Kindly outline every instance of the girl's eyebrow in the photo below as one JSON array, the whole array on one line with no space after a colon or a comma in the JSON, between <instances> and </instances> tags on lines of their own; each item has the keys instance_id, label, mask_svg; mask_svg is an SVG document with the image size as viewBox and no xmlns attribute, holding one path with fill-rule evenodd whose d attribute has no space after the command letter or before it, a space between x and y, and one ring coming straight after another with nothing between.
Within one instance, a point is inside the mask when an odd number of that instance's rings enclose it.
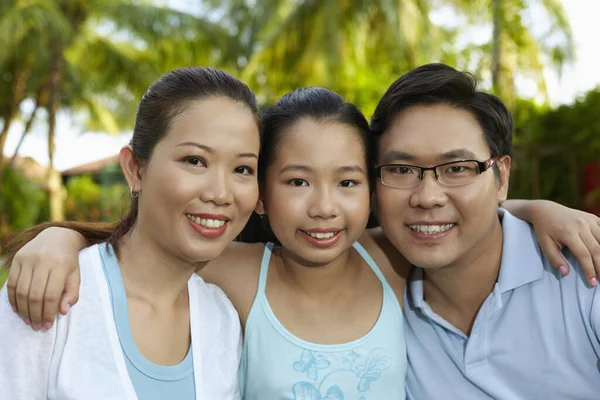
<instances>
[{"instance_id":1,"label":"girl's eyebrow","mask_svg":"<svg viewBox=\"0 0 600 400\"><path fill-rule=\"evenodd\" d=\"M296 164L289 164L285 166L280 170L280 173L288 171L300 171L311 172L312 168L306 165Z\"/></svg>"},{"instance_id":2,"label":"girl's eyebrow","mask_svg":"<svg viewBox=\"0 0 600 400\"><path fill-rule=\"evenodd\" d=\"M283 167L280 171L282 173L288 171L296 171L311 172L314 170L310 166L306 165L298 164L290 164ZM360 166L355 164L353 165L348 165L342 166L336 169L336 172L341 173L357 172L361 173L365 173L363 168Z\"/></svg>"},{"instance_id":3,"label":"girl's eyebrow","mask_svg":"<svg viewBox=\"0 0 600 400\"><path fill-rule=\"evenodd\" d=\"M343 172L341 173L348 172L355 172L364 173L364 169L358 165L348 165L346 166L338 167L337 172Z\"/></svg>"}]
</instances>

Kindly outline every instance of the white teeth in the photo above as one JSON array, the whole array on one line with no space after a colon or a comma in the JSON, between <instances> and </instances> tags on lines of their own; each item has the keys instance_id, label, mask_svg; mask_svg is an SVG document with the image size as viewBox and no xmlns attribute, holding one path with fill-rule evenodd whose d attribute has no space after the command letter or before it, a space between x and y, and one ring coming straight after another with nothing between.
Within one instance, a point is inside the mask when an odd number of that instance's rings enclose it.
<instances>
[{"instance_id":1,"label":"white teeth","mask_svg":"<svg viewBox=\"0 0 600 400\"><path fill-rule=\"evenodd\" d=\"M318 233L313 233L307 232L311 237L319 239L328 239L333 237L338 233L336 232Z\"/></svg>"},{"instance_id":2,"label":"white teeth","mask_svg":"<svg viewBox=\"0 0 600 400\"><path fill-rule=\"evenodd\" d=\"M409 228L414 231L424 234L429 235L435 234L447 231L448 230L454 226L456 224L447 224L445 225L409 225Z\"/></svg>"},{"instance_id":3,"label":"white teeth","mask_svg":"<svg viewBox=\"0 0 600 400\"><path fill-rule=\"evenodd\" d=\"M205 227L212 228L218 228L222 227L225 223L227 221L212 219L202 219L193 215L189 214L186 214L187 217L195 223Z\"/></svg>"}]
</instances>

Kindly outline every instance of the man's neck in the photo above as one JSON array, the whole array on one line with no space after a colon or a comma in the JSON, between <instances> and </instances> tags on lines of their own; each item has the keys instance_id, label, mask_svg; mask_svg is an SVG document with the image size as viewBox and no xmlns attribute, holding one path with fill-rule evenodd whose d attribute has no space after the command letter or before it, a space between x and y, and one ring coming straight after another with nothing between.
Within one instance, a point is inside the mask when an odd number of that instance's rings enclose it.
<instances>
[{"instance_id":1,"label":"man's neck","mask_svg":"<svg viewBox=\"0 0 600 400\"><path fill-rule=\"evenodd\" d=\"M500 268L503 244L503 238L502 227L499 221L495 221L493 226L483 240L479 242L463 257L451 265L437 269L425 269L424 274L424 295L427 302L436 313L469 336L476 317L482 304L492 291L497 280Z\"/></svg>"}]
</instances>

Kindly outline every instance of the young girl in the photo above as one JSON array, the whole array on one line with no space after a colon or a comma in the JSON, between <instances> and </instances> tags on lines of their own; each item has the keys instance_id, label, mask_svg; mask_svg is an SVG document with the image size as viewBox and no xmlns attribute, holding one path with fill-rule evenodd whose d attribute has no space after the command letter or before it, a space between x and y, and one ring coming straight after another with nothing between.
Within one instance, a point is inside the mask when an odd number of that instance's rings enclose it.
<instances>
[{"instance_id":1,"label":"young girl","mask_svg":"<svg viewBox=\"0 0 600 400\"><path fill-rule=\"evenodd\" d=\"M256 98L248 86L220 70L190 68L169 72L150 87L140 102L131 143L120 151L120 163L129 185L132 201L130 213L110 232L109 242L83 249L78 257L81 268L81 299L75 308L42 333L27 329L11 310L5 287L0 294L0 390L2 399L165 399L235 399L240 398L237 375L240 357L241 334L237 313L221 289L204 282L194 271L218 256L245 225L256 204L259 191L255 174L260 143ZM106 233L87 225L88 238ZM20 274L24 279L26 272L21 268Z\"/></svg>"},{"instance_id":2,"label":"young girl","mask_svg":"<svg viewBox=\"0 0 600 400\"><path fill-rule=\"evenodd\" d=\"M223 254L200 272L205 279L219 285L231 298L245 327L245 336L241 374L243 393L246 399L308 399L329 398L404 399L404 378L406 367L401 308L399 302L404 293L404 277L398 273L405 265L404 259L392 249L378 230L364 232L369 216L372 150L367 121L354 106L346 103L337 95L324 89L308 88L285 95L265 116L259 170L261 197L257 210L265 227L270 227L279 245L233 243ZM46 254L44 248L60 246L63 254L71 249L71 244L60 244L56 241L74 238L75 242L83 240L81 236L50 229L29 245L33 250L24 249L18 262L22 269L30 270L37 256ZM47 271L78 269L75 261L63 262L53 265L50 258L34 267L46 283ZM63 290L63 278L56 286Z\"/></svg>"}]
</instances>

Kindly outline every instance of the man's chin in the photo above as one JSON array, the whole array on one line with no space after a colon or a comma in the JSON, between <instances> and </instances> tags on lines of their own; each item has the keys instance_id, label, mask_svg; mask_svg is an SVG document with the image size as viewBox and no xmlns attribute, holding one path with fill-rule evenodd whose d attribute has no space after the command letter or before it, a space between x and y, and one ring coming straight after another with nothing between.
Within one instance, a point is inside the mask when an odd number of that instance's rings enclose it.
<instances>
[{"instance_id":1,"label":"man's chin","mask_svg":"<svg viewBox=\"0 0 600 400\"><path fill-rule=\"evenodd\" d=\"M409 262L413 265L425 269L431 269L431 270L443 268L448 265L449 261L449 257L433 257L429 254L427 255L411 255L406 257Z\"/></svg>"}]
</instances>

